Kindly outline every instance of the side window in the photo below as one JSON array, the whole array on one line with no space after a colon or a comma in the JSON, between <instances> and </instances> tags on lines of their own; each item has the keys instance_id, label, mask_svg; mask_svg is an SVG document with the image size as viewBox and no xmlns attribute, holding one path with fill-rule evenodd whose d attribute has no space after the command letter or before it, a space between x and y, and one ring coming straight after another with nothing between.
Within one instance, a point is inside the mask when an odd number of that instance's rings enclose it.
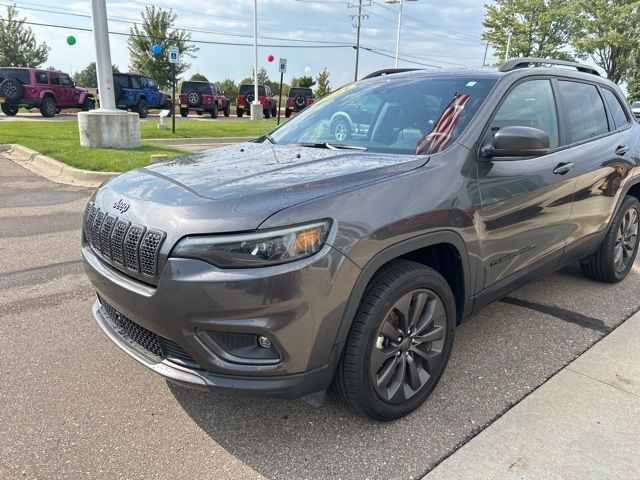
<instances>
[{"instance_id":1,"label":"side window","mask_svg":"<svg viewBox=\"0 0 640 480\"><path fill-rule=\"evenodd\" d=\"M502 128L509 126L524 126L536 128L544 131L548 134L551 148L559 147L558 122L557 112L550 80L530 80L518 85L509 93L491 122L490 129L492 135Z\"/></svg>"},{"instance_id":2,"label":"side window","mask_svg":"<svg viewBox=\"0 0 640 480\"><path fill-rule=\"evenodd\" d=\"M142 77L140 79L141 87L146 89L150 88L150 83L148 78Z\"/></svg>"},{"instance_id":3,"label":"side window","mask_svg":"<svg viewBox=\"0 0 640 480\"><path fill-rule=\"evenodd\" d=\"M132 88L137 89L143 88L142 87L142 83L140 77L131 77L131 80Z\"/></svg>"},{"instance_id":4,"label":"side window","mask_svg":"<svg viewBox=\"0 0 640 480\"><path fill-rule=\"evenodd\" d=\"M41 84L49 84L47 72L41 71L37 71L35 74L36 83Z\"/></svg>"},{"instance_id":5,"label":"side window","mask_svg":"<svg viewBox=\"0 0 640 480\"><path fill-rule=\"evenodd\" d=\"M148 79L148 88L153 89L157 89L157 85L153 79Z\"/></svg>"},{"instance_id":6,"label":"side window","mask_svg":"<svg viewBox=\"0 0 640 480\"><path fill-rule=\"evenodd\" d=\"M56 74L52 73L51 75L50 73L50 80L52 85L60 85L60 78L58 74Z\"/></svg>"},{"instance_id":7,"label":"side window","mask_svg":"<svg viewBox=\"0 0 640 480\"><path fill-rule=\"evenodd\" d=\"M629 124L630 123L625 111L620 102L620 101L614 92L608 89L604 88L602 92L613 119L616 130L617 129Z\"/></svg>"},{"instance_id":8,"label":"side window","mask_svg":"<svg viewBox=\"0 0 640 480\"><path fill-rule=\"evenodd\" d=\"M66 75L61 75L60 77L62 85L65 86L72 86L72 82L68 76Z\"/></svg>"},{"instance_id":9,"label":"side window","mask_svg":"<svg viewBox=\"0 0 640 480\"><path fill-rule=\"evenodd\" d=\"M592 138L605 133L609 131L608 122L604 105L596 87L594 85L569 81L559 81L558 86L561 100L562 100L566 114L567 124L567 143L573 143Z\"/></svg>"}]
</instances>

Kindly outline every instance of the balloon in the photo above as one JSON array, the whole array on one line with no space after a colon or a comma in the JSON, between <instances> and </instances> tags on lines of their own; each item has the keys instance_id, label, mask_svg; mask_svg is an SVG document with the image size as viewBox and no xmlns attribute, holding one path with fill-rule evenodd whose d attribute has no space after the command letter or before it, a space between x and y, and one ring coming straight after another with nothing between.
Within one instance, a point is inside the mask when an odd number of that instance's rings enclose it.
<instances>
[{"instance_id":1,"label":"balloon","mask_svg":"<svg viewBox=\"0 0 640 480\"><path fill-rule=\"evenodd\" d=\"M68 36L66 40L67 44L71 46L75 45L76 43L76 38L73 36Z\"/></svg>"},{"instance_id":2,"label":"balloon","mask_svg":"<svg viewBox=\"0 0 640 480\"><path fill-rule=\"evenodd\" d=\"M158 44L154 44L151 49L152 53L155 55L160 55L162 52L162 47Z\"/></svg>"},{"instance_id":3,"label":"balloon","mask_svg":"<svg viewBox=\"0 0 640 480\"><path fill-rule=\"evenodd\" d=\"M305 74L309 75L311 73L311 69L310 67L306 67L304 70Z\"/></svg>"},{"instance_id":4,"label":"balloon","mask_svg":"<svg viewBox=\"0 0 640 480\"><path fill-rule=\"evenodd\" d=\"M275 57L273 56L275 55L268 55L268 57L267 58L269 62L273 62Z\"/></svg>"}]
</instances>

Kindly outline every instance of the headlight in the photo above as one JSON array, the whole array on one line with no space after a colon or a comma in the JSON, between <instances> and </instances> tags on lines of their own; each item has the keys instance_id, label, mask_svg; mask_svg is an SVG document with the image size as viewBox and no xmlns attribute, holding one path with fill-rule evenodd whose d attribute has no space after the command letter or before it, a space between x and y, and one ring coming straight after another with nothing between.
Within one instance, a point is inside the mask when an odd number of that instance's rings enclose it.
<instances>
[{"instance_id":1,"label":"headlight","mask_svg":"<svg viewBox=\"0 0 640 480\"><path fill-rule=\"evenodd\" d=\"M320 251L324 244L330 229L330 221L321 221L315 223L268 231L234 235L214 236L199 236L187 237L178 243L173 253L174 257L192 258L202 260L221 268L240 268L261 267L286 263L308 257Z\"/></svg>"}]
</instances>

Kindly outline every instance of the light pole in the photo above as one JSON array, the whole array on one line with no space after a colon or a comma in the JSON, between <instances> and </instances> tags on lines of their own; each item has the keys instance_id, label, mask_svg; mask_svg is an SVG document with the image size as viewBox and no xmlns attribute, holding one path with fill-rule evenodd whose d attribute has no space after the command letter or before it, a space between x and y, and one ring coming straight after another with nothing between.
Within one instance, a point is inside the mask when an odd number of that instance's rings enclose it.
<instances>
[{"instance_id":1,"label":"light pole","mask_svg":"<svg viewBox=\"0 0 640 480\"><path fill-rule=\"evenodd\" d=\"M258 120L262 118L263 112L262 106L259 100L258 89L258 44L257 21L257 0L254 0L254 100L251 105L251 120Z\"/></svg>"},{"instance_id":2,"label":"light pole","mask_svg":"<svg viewBox=\"0 0 640 480\"><path fill-rule=\"evenodd\" d=\"M396 42L395 68L398 68L399 62L399 55L400 43L401 29L403 9L403 5L405 1L418 1L416 0L385 0L385 3L393 4L400 3L399 9Z\"/></svg>"}]
</instances>

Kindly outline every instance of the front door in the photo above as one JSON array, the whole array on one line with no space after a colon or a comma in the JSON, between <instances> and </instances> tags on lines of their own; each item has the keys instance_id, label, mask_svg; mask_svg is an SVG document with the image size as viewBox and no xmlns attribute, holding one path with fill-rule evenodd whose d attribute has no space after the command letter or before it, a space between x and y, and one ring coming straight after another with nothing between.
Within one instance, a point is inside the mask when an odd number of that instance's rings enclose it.
<instances>
[{"instance_id":1,"label":"front door","mask_svg":"<svg viewBox=\"0 0 640 480\"><path fill-rule=\"evenodd\" d=\"M479 238L479 247L483 271L478 283L486 288L492 287L496 290L512 282L515 277L505 280L512 275L524 276L528 271L553 270L560 261L565 241L570 232L570 220L573 195L576 180L573 171L563 172L557 166L574 162L571 149L561 148L561 132L553 86L549 78L535 78L519 83L508 92L493 117L482 143L488 143L499 129L508 126L526 126L543 130L548 134L550 142L550 153L536 157L516 157L495 159L479 158L477 164L481 207L476 213L475 220Z\"/></svg>"},{"instance_id":2,"label":"front door","mask_svg":"<svg viewBox=\"0 0 640 480\"><path fill-rule=\"evenodd\" d=\"M74 106L78 105L79 99L79 92L76 88L69 76L65 74L61 74L60 77L61 83L64 91L63 104L69 106Z\"/></svg>"}]
</instances>

